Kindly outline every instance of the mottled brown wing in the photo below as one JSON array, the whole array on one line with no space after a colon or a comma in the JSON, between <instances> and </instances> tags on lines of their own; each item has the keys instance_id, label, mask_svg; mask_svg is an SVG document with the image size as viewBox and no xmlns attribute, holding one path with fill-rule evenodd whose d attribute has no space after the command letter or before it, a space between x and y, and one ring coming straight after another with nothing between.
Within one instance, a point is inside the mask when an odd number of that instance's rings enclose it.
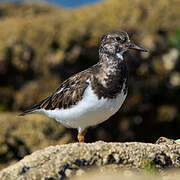
<instances>
[{"instance_id":1,"label":"mottled brown wing","mask_svg":"<svg viewBox=\"0 0 180 180\"><path fill-rule=\"evenodd\" d=\"M19 115L22 116L26 114L31 113L35 110L43 108L44 109L48 110L52 110L56 108L63 109L65 109L71 107L71 106L76 104L81 100L85 90L88 86L89 83L87 81L88 77L86 76L81 76L80 74L74 75L76 76L71 77L62 83L55 93L52 94L52 95L41 101L37 104L35 104L32 108L25 111L21 114Z\"/></svg>"},{"instance_id":2,"label":"mottled brown wing","mask_svg":"<svg viewBox=\"0 0 180 180\"><path fill-rule=\"evenodd\" d=\"M89 84L85 81L86 82L81 82L81 80L80 80L76 82L76 84L72 82L65 82L69 85L63 89L58 90L61 92L57 93L59 92L53 94L47 101L42 104L41 104L40 108L42 108L48 110L52 110L56 108L63 109L65 109L71 107L71 106L76 104L82 99L84 92L88 85Z\"/></svg>"}]
</instances>

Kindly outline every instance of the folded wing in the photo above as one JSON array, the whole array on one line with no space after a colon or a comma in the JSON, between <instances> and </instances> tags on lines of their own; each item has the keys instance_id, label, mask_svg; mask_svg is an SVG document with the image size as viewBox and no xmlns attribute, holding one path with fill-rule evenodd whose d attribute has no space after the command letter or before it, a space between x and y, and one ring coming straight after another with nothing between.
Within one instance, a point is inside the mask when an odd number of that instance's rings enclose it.
<instances>
[{"instance_id":1,"label":"folded wing","mask_svg":"<svg viewBox=\"0 0 180 180\"><path fill-rule=\"evenodd\" d=\"M21 116L31 113L34 113L36 110L41 109L52 110L57 108L62 109L66 109L78 103L82 98L85 90L88 86L87 77L83 76L80 76L80 74L78 74L70 78L63 82L60 86L53 94L36 104L34 106L20 114L18 115Z\"/></svg>"}]
</instances>

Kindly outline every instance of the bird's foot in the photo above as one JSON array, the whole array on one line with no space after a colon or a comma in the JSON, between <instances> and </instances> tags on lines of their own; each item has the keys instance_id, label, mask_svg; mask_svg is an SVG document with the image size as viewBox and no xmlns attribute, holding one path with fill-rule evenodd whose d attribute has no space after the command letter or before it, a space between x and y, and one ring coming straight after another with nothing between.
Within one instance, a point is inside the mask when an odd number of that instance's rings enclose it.
<instances>
[{"instance_id":1,"label":"bird's foot","mask_svg":"<svg viewBox=\"0 0 180 180\"><path fill-rule=\"evenodd\" d=\"M84 143L84 137L87 131L86 129L83 131L78 133L78 136L77 136L79 143Z\"/></svg>"}]
</instances>

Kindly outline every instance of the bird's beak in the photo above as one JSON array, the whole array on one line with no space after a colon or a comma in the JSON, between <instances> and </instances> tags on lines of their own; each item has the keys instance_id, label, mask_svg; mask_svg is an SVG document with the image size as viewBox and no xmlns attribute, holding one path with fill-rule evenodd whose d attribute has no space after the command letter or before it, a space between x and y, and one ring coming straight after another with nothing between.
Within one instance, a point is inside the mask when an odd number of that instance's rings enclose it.
<instances>
[{"instance_id":1,"label":"bird's beak","mask_svg":"<svg viewBox=\"0 0 180 180\"><path fill-rule=\"evenodd\" d=\"M129 49L139 50L137 51L149 52L147 50L141 47L136 45L136 44L129 42L128 41L127 46Z\"/></svg>"}]
</instances>

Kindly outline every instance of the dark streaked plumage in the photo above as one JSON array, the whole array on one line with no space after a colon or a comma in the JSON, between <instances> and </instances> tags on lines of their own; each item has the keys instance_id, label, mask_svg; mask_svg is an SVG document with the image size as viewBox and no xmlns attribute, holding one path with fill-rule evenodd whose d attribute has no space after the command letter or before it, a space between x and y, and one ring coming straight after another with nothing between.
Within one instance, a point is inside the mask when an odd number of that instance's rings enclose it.
<instances>
[{"instance_id":1,"label":"dark streaked plumage","mask_svg":"<svg viewBox=\"0 0 180 180\"><path fill-rule=\"evenodd\" d=\"M90 68L79 73L71 77L62 83L58 89L50 96L38 103L28 110L19 115L24 115L30 113L42 113L54 118L59 122L63 124L68 127L75 128L79 129L78 139L80 142L84 141L85 129L93 125L98 124L104 121L114 114L121 106L127 94L127 81L128 77L127 66L123 58L123 53L129 49L134 49L142 51L146 51L146 50L130 42L129 38L127 33L123 31L110 31L103 36L100 43L99 54L99 62ZM89 118L92 116L92 124ZM97 109L95 108L97 105Z\"/></svg>"}]
</instances>

